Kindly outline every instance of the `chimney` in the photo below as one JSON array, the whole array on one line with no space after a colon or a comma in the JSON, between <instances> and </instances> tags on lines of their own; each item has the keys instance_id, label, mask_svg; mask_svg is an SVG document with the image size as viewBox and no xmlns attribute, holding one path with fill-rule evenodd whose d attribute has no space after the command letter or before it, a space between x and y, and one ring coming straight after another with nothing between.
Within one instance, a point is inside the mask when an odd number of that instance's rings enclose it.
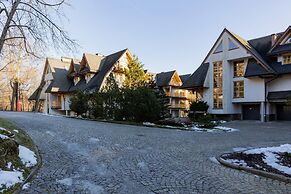
<instances>
[{"instance_id":1,"label":"chimney","mask_svg":"<svg viewBox=\"0 0 291 194\"><path fill-rule=\"evenodd\" d=\"M72 59L68 57L61 57L61 60L62 62L71 63L71 61Z\"/></svg>"},{"instance_id":2,"label":"chimney","mask_svg":"<svg viewBox=\"0 0 291 194\"><path fill-rule=\"evenodd\" d=\"M100 53L96 53L97 57L98 56L104 57L104 55Z\"/></svg>"},{"instance_id":3,"label":"chimney","mask_svg":"<svg viewBox=\"0 0 291 194\"><path fill-rule=\"evenodd\" d=\"M277 40L277 34L272 34L271 37L271 46L273 46Z\"/></svg>"}]
</instances>

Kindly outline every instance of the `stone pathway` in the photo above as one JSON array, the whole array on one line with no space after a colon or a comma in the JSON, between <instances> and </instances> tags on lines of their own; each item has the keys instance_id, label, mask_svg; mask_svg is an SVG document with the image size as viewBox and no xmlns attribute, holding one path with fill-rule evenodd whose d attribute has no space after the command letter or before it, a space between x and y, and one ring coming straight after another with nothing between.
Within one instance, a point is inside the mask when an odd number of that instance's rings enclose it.
<instances>
[{"instance_id":1,"label":"stone pathway","mask_svg":"<svg viewBox=\"0 0 291 194\"><path fill-rule=\"evenodd\" d=\"M240 131L231 133L217 133L191 132L175 130L151 128L103 123L58 117L47 116L39 114L27 113L0 112L0 117L8 118L22 128L26 130L38 146L43 159L43 165L27 190L21 192L30 194L37 193L160 193L207 193L211 194L218 193L237 193L254 193L258 194L291 193L291 185L228 168L222 166L215 161L214 157L224 152L231 152L234 148L278 145L284 143L290 143L291 135L290 123L231 122L225 125L240 129Z\"/></svg>"}]
</instances>

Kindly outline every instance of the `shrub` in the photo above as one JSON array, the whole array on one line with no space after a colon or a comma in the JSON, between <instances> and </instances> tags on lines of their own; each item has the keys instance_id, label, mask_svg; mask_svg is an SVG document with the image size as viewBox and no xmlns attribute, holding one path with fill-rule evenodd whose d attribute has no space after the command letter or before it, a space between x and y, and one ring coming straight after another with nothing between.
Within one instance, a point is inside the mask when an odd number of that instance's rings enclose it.
<instances>
[{"instance_id":1,"label":"shrub","mask_svg":"<svg viewBox=\"0 0 291 194\"><path fill-rule=\"evenodd\" d=\"M76 113L77 115L78 116L83 114L87 112L89 107L88 104L88 96L82 92L80 91L79 91L69 100L71 101L70 105L70 109Z\"/></svg>"},{"instance_id":2,"label":"shrub","mask_svg":"<svg viewBox=\"0 0 291 194\"><path fill-rule=\"evenodd\" d=\"M212 121L212 119L211 115L202 115L204 116L200 116L197 120L197 126L201 128L213 128L217 126L217 123Z\"/></svg>"},{"instance_id":3,"label":"shrub","mask_svg":"<svg viewBox=\"0 0 291 194\"><path fill-rule=\"evenodd\" d=\"M208 106L207 102L202 101L198 101L196 102L192 102L190 106L190 112L188 116L193 120L199 120L199 117L204 115L207 111L209 107L209 104Z\"/></svg>"},{"instance_id":4,"label":"shrub","mask_svg":"<svg viewBox=\"0 0 291 194\"><path fill-rule=\"evenodd\" d=\"M104 94L100 92L96 92L91 95L90 94L89 105L89 111L90 115L97 119L98 118L104 118Z\"/></svg>"}]
</instances>

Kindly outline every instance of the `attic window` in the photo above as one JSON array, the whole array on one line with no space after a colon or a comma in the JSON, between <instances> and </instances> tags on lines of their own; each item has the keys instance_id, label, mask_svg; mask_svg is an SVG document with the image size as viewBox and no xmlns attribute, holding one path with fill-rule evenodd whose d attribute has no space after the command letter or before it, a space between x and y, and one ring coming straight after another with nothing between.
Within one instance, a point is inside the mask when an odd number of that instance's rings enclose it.
<instances>
[{"instance_id":1,"label":"attic window","mask_svg":"<svg viewBox=\"0 0 291 194\"><path fill-rule=\"evenodd\" d=\"M239 48L231 39L228 39L229 43L229 50L233 50Z\"/></svg>"},{"instance_id":2,"label":"attic window","mask_svg":"<svg viewBox=\"0 0 291 194\"><path fill-rule=\"evenodd\" d=\"M291 54L283 56L283 59L282 64L285 64L283 65L287 64L291 64Z\"/></svg>"},{"instance_id":3,"label":"attic window","mask_svg":"<svg viewBox=\"0 0 291 194\"><path fill-rule=\"evenodd\" d=\"M215 50L214 53L218 53L223 52L223 43L222 45L223 41L221 41Z\"/></svg>"},{"instance_id":4,"label":"attic window","mask_svg":"<svg viewBox=\"0 0 291 194\"><path fill-rule=\"evenodd\" d=\"M291 42L291 35L287 40L285 44L290 44Z\"/></svg>"}]
</instances>

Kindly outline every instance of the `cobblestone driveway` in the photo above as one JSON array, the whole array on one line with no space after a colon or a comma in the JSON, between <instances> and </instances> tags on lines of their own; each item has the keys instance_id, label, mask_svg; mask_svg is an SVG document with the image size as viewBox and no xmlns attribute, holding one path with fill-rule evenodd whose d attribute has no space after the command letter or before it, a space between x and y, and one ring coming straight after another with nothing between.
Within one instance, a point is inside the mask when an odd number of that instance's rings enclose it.
<instances>
[{"instance_id":1,"label":"cobblestone driveway","mask_svg":"<svg viewBox=\"0 0 291 194\"><path fill-rule=\"evenodd\" d=\"M284 183L223 167L215 162L212 157L224 152L232 151L233 148L240 147L263 146L277 145L283 143L291 143L291 123L272 123L246 122L236 122L228 123L227 126L239 128L240 132L226 133L204 133L130 126L95 122L29 113L22 113L0 112L0 116L8 118L26 130L38 146L43 159L43 165L28 190L23 191L23 193L137 193L229 193L233 194L242 193L285 193L291 193L291 186Z\"/></svg>"}]
</instances>

